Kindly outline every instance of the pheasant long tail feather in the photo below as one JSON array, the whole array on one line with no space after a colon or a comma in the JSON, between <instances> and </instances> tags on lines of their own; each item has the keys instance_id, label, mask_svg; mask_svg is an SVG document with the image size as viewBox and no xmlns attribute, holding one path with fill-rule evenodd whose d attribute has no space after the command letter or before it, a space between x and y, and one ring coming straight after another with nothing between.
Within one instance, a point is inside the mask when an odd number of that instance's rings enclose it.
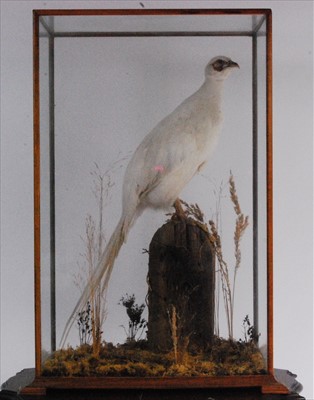
<instances>
[{"instance_id":1,"label":"pheasant long tail feather","mask_svg":"<svg viewBox=\"0 0 314 400\"><path fill-rule=\"evenodd\" d=\"M91 294L95 292L96 288L100 285L101 295L106 291L113 268L115 260L125 239L130 228L130 221L128 221L122 216L106 247L89 281L84 289L65 326L60 343L60 348L64 347L66 341L69 333L75 321L75 317L77 313L83 310L91 296Z\"/></svg>"}]
</instances>

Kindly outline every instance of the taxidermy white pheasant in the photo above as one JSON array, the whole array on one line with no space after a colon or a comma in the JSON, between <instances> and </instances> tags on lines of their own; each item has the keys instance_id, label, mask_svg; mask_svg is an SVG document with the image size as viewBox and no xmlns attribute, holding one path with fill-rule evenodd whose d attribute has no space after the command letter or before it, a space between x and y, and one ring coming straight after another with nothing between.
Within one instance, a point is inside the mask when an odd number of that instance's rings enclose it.
<instances>
[{"instance_id":1,"label":"taxidermy white pheasant","mask_svg":"<svg viewBox=\"0 0 314 400\"><path fill-rule=\"evenodd\" d=\"M128 233L133 224L146 208L161 209L166 209L173 205L179 207L178 197L183 189L200 168L207 162L214 148L221 129L222 119L222 98L224 81L238 64L224 56L219 56L212 59L205 68L205 80L202 86L193 94L184 101L170 114L161 121L143 140L136 150L126 169L123 186L122 215L99 261L91 280L85 288L66 325L61 341L64 344L77 312L83 309L93 291L100 285L102 293L106 290L112 270L122 244L126 241Z\"/></svg>"}]
</instances>

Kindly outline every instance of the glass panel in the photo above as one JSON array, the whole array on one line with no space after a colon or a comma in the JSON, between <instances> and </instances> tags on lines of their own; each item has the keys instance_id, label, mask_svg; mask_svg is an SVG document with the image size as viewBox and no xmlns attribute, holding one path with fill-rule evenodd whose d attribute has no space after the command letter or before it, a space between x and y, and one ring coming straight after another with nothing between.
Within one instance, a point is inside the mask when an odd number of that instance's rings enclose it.
<instances>
[{"instance_id":1,"label":"glass panel","mask_svg":"<svg viewBox=\"0 0 314 400\"><path fill-rule=\"evenodd\" d=\"M50 215L51 207L50 200L52 196L50 181L50 109L49 98L50 94L49 79L49 40L47 36L41 36L40 41L40 164L41 168L40 175L41 205L41 252L40 256L41 260L41 273L42 323L42 343L44 352L49 354L51 351L51 318L50 307L51 303L50 288L51 278L50 274L51 266L51 262L53 254L51 250L51 220ZM42 26L40 26L40 35L44 33Z\"/></svg>"},{"instance_id":2,"label":"glass panel","mask_svg":"<svg viewBox=\"0 0 314 400\"><path fill-rule=\"evenodd\" d=\"M258 346L267 348L266 171L266 61L265 28L263 24L256 40L256 60L252 54L252 37L247 35L191 36L117 37L85 37L79 32L159 32L172 31L250 32L261 25L261 16L241 16L85 17L40 17L45 26L56 32L78 32L78 37L55 36L52 54L47 33L41 32L40 49L41 71L41 213L42 339L43 353L51 356L43 365L43 375L199 376L253 375L266 373L266 364ZM187 178L184 189L176 194L185 201L182 206L193 222L175 214L170 204L164 210L147 208L145 201L130 223L131 229L114 262L112 274L107 273L109 284L102 282L104 289L100 294L94 269L103 265L103 252L108 244L122 213L123 188L130 187L123 204L132 209L132 188L139 184L138 200L146 197L151 184L159 186L175 158L180 164L179 150L189 166L193 145L187 132L173 147L172 143L183 131L197 133L192 121L201 127L208 114L202 115L203 104L194 110L176 135L169 137L146 158L154 142L150 143L130 177L122 181L133 153L147 134L186 98L203 86L205 67L211 58L222 53L232 58L241 68L234 68L224 84L222 108L223 125L208 163ZM218 118L219 112L213 112L206 93L203 100L210 115ZM181 179L179 174L169 184L164 196L171 192ZM146 187L137 177L148 168L141 180L148 179ZM89 295L75 308L82 292ZM189 107L174 124L191 112ZM168 229L172 229L174 242L170 242ZM153 170L157 180L148 180ZM56 286L56 303L54 303L54 282ZM186 152L182 143L188 142Z\"/></svg>"},{"instance_id":3,"label":"glass panel","mask_svg":"<svg viewBox=\"0 0 314 400\"><path fill-rule=\"evenodd\" d=\"M200 33L209 32L213 33L217 32L224 33L230 32L251 34L260 23L264 16L262 15L253 16L249 15L217 15L159 16L154 15L142 16L80 16L72 16L41 17L42 21L57 35L70 33L91 32L183 32L192 32L196 31Z\"/></svg>"},{"instance_id":4,"label":"glass panel","mask_svg":"<svg viewBox=\"0 0 314 400\"><path fill-rule=\"evenodd\" d=\"M258 247L257 251L258 257L257 263L258 273L258 306L259 310L258 317L258 324L260 336L259 341L263 349L263 353L266 358L267 342L267 252L267 182L266 177L267 155L266 126L267 122L266 99L266 80L267 76L266 69L266 20L261 28L257 37L257 102L258 106L257 113L257 149L258 157L257 161L258 183L256 206L258 213L257 225L258 235Z\"/></svg>"}]
</instances>

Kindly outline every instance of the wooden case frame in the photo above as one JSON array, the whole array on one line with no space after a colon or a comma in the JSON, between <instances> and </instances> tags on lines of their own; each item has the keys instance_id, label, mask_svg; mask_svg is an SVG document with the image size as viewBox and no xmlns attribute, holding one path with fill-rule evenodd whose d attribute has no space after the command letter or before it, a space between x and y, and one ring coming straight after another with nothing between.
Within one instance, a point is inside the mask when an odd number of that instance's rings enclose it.
<instances>
[{"instance_id":1,"label":"wooden case frame","mask_svg":"<svg viewBox=\"0 0 314 400\"><path fill-rule=\"evenodd\" d=\"M262 393L289 393L286 388L275 380L273 362L273 279L272 236L272 17L271 10L265 9L219 9L170 9L154 10L142 9L120 10L76 10L34 10L33 30L34 78L34 184L35 258L35 329L36 351L36 377L34 383L22 391L27 395L45 395L47 390L60 389L86 389L90 390L99 389L182 389L255 387L260 389ZM268 373L264 375L244 376L198 377L131 378L107 378L90 377L64 378L53 377L49 378L41 376L41 293L40 226L40 103L39 94L40 90L39 71L39 19L43 16L63 16L67 15L80 16L90 16L113 15L122 16L161 15L174 16L191 14L196 15L263 15L266 20L267 28L266 46L267 58L266 62L267 74L267 85L266 89L267 97L267 193L267 301ZM53 32L50 32L51 43L53 43Z\"/></svg>"}]
</instances>

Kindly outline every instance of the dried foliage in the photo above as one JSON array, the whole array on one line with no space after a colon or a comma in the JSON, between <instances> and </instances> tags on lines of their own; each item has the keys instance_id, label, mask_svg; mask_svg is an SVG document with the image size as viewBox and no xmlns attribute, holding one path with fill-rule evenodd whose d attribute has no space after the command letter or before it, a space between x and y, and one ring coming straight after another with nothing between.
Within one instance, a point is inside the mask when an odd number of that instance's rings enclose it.
<instances>
[{"instance_id":1,"label":"dried foliage","mask_svg":"<svg viewBox=\"0 0 314 400\"><path fill-rule=\"evenodd\" d=\"M201 223L204 223L204 214L201 210L197 203L193 204L189 204L181 199L180 198L181 203L185 206L185 214L192 217Z\"/></svg>"},{"instance_id":2,"label":"dried foliage","mask_svg":"<svg viewBox=\"0 0 314 400\"><path fill-rule=\"evenodd\" d=\"M180 199L181 204L184 206L184 214L188 217L192 217L200 227L209 233L209 237L212 244L218 261L222 295L224 302L224 306L226 314L228 329L229 339L233 339L233 324L236 280L238 271L241 265L241 248L240 246L241 240L249 224L249 218L243 214L237 193L234 178L230 171L229 182L229 194L236 216L234 234L233 236L235 261L233 267L225 260L221 237L221 221L222 217L221 204L221 200L224 187L222 183L218 190L213 190L216 197L216 208L215 217L206 224L204 214L197 204L190 204ZM219 312L220 286L217 285L216 307L215 314L215 328L217 336L219 336Z\"/></svg>"},{"instance_id":3,"label":"dried foliage","mask_svg":"<svg viewBox=\"0 0 314 400\"><path fill-rule=\"evenodd\" d=\"M91 294L85 309L80 311L77 316L77 322L79 330L80 342L82 341L83 328L87 332L86 321L88 317L88 330L90 333L90 339L87 343L92 342L93 351L95 356L99 354L102 338L102 327L107 314L106 307L106 302L105 295L102 294L100 288L94 288L92 284L92 279L94 271L97 266L103 250L104 238L104 208L109 198L110 190L113 185L110 174L110 169L104 173L101 173L99 166L95 162L95 168L91 173L93 180L93 187L92 191L96 200L98 212L97 223L91 215L87 215L85 222L85 235L82 239L85 251L82 255L83 262L80 265L80 271L75 277L75 284L81 291L85 286L86 280L91 288Z\"/></svg>"},{"instance_id":4,"label":"dried foliage","mask_svg":"<svg viewBox=\"0 0 314 400\"><path fill-rule=\"evenodd\" d=\"M193 333L193 330L186 327L194 326L191 324L196 316L189 311L189 304L190 298L194 291L198 290L198 286L191 289L186 289L180 292L179 292L177 288L175 289L175 293L180 293L178 298L177 305L170 304L169 309L167 310L173 348L174 354L174 360L176 364L184 365L188 357L188 349L190 342L190 338Z\"/></svg>"},{"instance_id":5,"label":"dried foliage","mask_svg":"<svg viewBox=\"0 0 314 400\"><path fill-rule=\"evenodd\" d=\"M82 310L82 311L78 313L77 323L79 332L80 345L89 345L92 337L92 328L91 307L89 302L88 302L86 310Z\"/></svg>"},{"instance_id":6,"label":"dried foliage","mask_svg":"<svg viewBox=\"0 0 314 400\"><path fill-rule=\"evenodd\" d=\"M178 364L178 335L177 316L176 308L173 304L168 311L168 315L171 333L171 336L173 344L174 355L175 363Z\"/></svg>"},{"instance_id":7,"label":"dried foliage","mask_svg":"<svg viewBox=\"0 0 314 400\"><path fill-rule=\"evenodd\" d=\"M127 342L133 342L140 339L147 325L147 321L142 316L143 312L145 308L145 304L143 303L139 305L135 303L135 294L129 295L127 294L121 298L119 304L125 306L127 314L129 318L128 330L122 325L127 335Z\"/></svg>"},{"instance_id":8,"label":"dried foliage","mask_svg":"<svg viewBox=\"0 0 314 400\"><path fill-rule=\"evenodd\" d=\"M257 343L258 341L259 336L260 336L253 325L251 323L247 314L244 319L242 324L243 328L244 340L245 343L249 343L252 342ZM241 343L241 338L240 341Z\"/></svg>"},{"instance_id":9,"label":"dried foliage","mask_svg":"<svg viewBox=\"0 0 314 400\"><path fill-rule=\"evenodd\" d=\"M213 245L218 262L225 309L227 318L229 338L233 340L233 319L234 313L235 289L237 273L241 264L241 256L240 241L249 223L248 216L244 216L241 209L235 185L234 178L230 171L229 184L229 190L230 196L236 216L234 235L234 243L235 251L234 249L235 263L233 269L225 260L223 254L221 237L218 231L217 220L216 223L212 220L209 221L210 231L210 239ZM233 279L230 277L233 270Z\"/></svg>"}]
</instances>

